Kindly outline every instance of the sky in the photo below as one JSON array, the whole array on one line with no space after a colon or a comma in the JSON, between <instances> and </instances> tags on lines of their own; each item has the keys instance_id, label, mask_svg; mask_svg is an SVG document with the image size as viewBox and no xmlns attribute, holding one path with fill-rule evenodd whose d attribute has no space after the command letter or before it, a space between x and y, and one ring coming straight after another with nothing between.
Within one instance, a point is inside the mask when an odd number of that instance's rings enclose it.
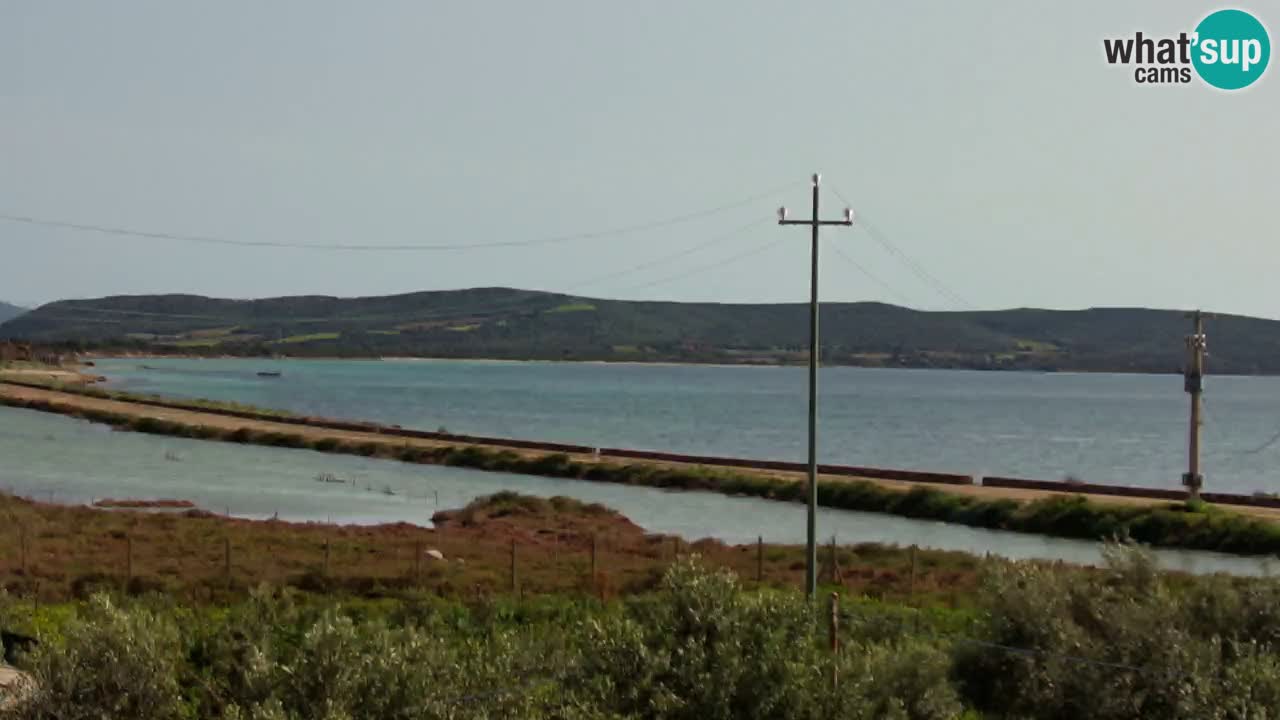
<instances>
[{"instance_id":1,"label":"sky","mask_svg":"<svg viewBox=\"0 0 1280 720\"><path fill-rule=\"evenodd\" d=\"M466 246L582 235L562 242L428 251L344 251L227 245L105 234L0 220L0 299L31 305L63 298L170 292L241 298L302 294L353 296L481 286L510 286L619 298L736 302L795 302L808 298L808 229L776 226L777 206L808 217L811 173L821 172L823 217L839 217L846 198L867 226L824 229L820 256L823 300L875 300L929 309L1134 306L1191 308L1280 318L1275 202L1280 196L1280 67L1243 92L1226 93L1200 84L1139 86L1130 69L1105 63L1103 38L1187 32L1218 5L1202 2L857 1L651 0L447 1L230 0L216 3L9 0L0 5L0 214L249 243ZM1256 0L1249 8L1277 34L1280 1Z\"/></svg>"}]
</instances>

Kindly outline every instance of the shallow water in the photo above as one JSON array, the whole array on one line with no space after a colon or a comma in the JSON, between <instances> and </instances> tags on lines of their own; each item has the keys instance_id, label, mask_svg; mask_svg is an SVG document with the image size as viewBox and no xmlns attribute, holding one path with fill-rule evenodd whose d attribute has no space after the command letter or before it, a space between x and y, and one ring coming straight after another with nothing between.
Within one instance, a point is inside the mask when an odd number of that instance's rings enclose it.
<instances>
[{"instance_id":1,"label":"shallow water","mask_svg":"<svg viewBox=\"0 0 1280 720\"><path fill-rule=\"evenodd\" d=\"M544 497L563 495L612 507L651 532L677 534L691 540L708 536L732 543L753 542L759 535L769 542L802 543L806 534L803 505L696 492L671 492L648 488L399 463L395 461L129 433L57 415L0 407L0 488L36 499L86 504L99 497L188 499L203 508L245 517L361 524L402 521L426 525L437 508L458 508L479 496L507 489ZM1098 544L981 529L884 515L821 509L818 528L823 539L835 535L839 543L878 542L995 554L1013 558L1041 558L1095 564L1101 559ZM1160 551L1163 566L1194 572L1263 573L1266 567L1261 560L1198 552ZM325 472L350 481L345 484L322 483L315 478Z\"/></svg>"},{"instance_id":2,"label":"shallow water","mask_svg":"<svg viewBox=\"0 0 1280 720\"><path fill-rule=\"evenodd\" d=\"M487 362L483 361L357 361L236 359L232 360L103 360L98 369L120 389L236 401L318 415L379 421L416 428L594 445L799 461L805 460L807 409L804 368ZM1188 400L1180 376L899 370L828 368L821 370L819 455L822 462L1059 480L1069 475L1090 482L1176 488L1185 468ZM1243 493L1280 490L1280 444L1257 451L1280 432L1280 377L1210 377L1206 382L1203 466L1207 489ZM281 378L259 378L259 370L281 370Z\"/></svg>"}]
</instances>

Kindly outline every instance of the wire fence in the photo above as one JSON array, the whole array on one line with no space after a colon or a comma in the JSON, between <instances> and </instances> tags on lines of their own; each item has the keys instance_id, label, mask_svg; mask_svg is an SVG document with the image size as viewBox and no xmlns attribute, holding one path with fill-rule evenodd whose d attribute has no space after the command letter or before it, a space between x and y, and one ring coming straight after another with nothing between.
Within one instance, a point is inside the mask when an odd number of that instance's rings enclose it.
<instances>
[{"instance_id":1,"label":"wire fence","mask_svg":"<svg viewBox=\"0 0 1280 720\"><path fill-rule=\"evenodd\" d=\"M451 511L438 528L404 523L378 526L251 519L189 507L132 507L127 500L119 507L97 508L75 501L72 493L51 489L28 494L37 505L8 503L0 503L0 585L17 595L48 601L87 596L98 590L134 593L165 592L199 600L226 599L264 583L316 591L346 591L368 595L434 594L465 599L556 594L583 595L605 601L622 594L656 586L667 566L683 555L700 552L710 564L730 568L746 581L759 583L791 563L763 544L733 548L713 539L690 544L675 536L650 534L589 519L584 524L537 531L515 524L474 525L466 510Z\"/></svg>"}]
</instances>

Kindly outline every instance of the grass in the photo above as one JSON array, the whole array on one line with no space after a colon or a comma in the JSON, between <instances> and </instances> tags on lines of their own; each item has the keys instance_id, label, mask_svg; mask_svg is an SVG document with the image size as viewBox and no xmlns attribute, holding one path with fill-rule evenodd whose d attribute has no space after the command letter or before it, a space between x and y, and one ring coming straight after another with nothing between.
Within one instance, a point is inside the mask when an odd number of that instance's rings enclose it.
<instances>
[{"instance_id":1,"label":"grass","mask_svg":"<svg viewBox=\"0 0 1280 720\"><path fill-rule=\"evenodd\" d=\"M1250 554L1280 553L1280 525L1204 504L1171 503L1144 505L1102 504L1080 496L1064 495L1026 502L961 495L926 486L902 491L869 481L830 479L819 485L819 503L826 507L872 512L985 528L1099 541L1122 536L1155 546ZM804 484L784 477L694 466L584 461L560 453L520 453L471 445L412 445L396 439L358 441L335 437L314 438L300 433L216 428L110 411L74 407L49 401L0 398L0 402L20 407L68 414L138 432L387 458L401 461L680 490L698 490L792 502L803 502Z\"/></svg>"},{"instance_id":2,"label":"grass","mask_svg":"<svg viewBox=\"0 0 1280 720\"><path fill-rule=\"evenodd\" d=\"M580 312L588 312L596 310L596 306L590 303L582 302L575 302L573 303L565 303L545 311L545 314L554 314Z\"/></svg>"},{"instance_id":3,"label":"grass","mask_svg":"<svg viewBox=\"0 0 1280 720\"><path fill-rule=\"evenodd\" d=\"M190 339L161 343L160 344L174 347L183 348L216 347L224 343L222 338L211 337L211 338Z\"/></svg>"},{"instance_id":4,"label":"grass","mask_svg":"<svg viewBox=\"0 0 1280 720\"><path fill-rule=\"evenodd\" d=\"M234 334L239 328L239 326L224 327L199 330L194 330L186 334L192 338L204 338L225 337Z\"/></svg>"},{"instance_id":5,"label":"grass","mask_svg":"<svg viewBox=\"0 0 1280 720\"><path fill-rule=\"evenodd\" d=\"M93 506L99 508L140 509L191 509L196 506L191 502L186 500L162 499L123 499L106 498L93 501Z\"/></svg>"},{"instance_id":6,"label":"grass","mask_svg":"<svg viewBox=\"0 0 1280 720\"><path fill-rule=\"evenodd\" d=\"M296 344L323 341L338 340L341 334L337 332L319 332L317 333L303 334L290 336L277 340L269 341L269 344Z\"/></svg>"},{"instance_id":7,"label":"grass","mask_svg":"<svg viewBox=\"0 0 1280 720\"><path fill-rule=\"evenodd\" d=\"M507 492L476 500L463 509L442 513L436 529L404 524L354 526L231 519L200 510L155 513L44 504L0 493L0 584L11 593L51 602L84 597L100 589L135 594L162 592L191 602L219 603L245 594L262 582L311 592L372 598L423 595L474 599L477 595L509 594L512 544L516 546L520 594L624 595L649 591L677 554L698 553L710 564L730 569L753 583L761 569L765 586L798 587L804 575L803 547L790 545L732 546L713 540L690 542L650 534L610 509L565 498L534 498ZM823 581L852 595L964 606L976 585L982 559L958 552L918 550L915 585L910 584L911 550L865 543L835 549L840 575L832 584L829 548L823 548ZM593 538L596 546L596 576L590 574ZM446 560L425 557L425 550L438 550ZM231 574L226 573L227 547L231 553Z\"/></svg>"}]
</instances>

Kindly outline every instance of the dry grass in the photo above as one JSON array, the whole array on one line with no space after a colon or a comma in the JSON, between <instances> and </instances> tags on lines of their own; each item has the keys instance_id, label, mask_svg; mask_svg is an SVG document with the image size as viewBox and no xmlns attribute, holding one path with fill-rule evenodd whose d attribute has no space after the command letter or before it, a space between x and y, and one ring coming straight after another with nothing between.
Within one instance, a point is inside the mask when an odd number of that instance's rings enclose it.
<instances>
[{"instance_id":1,"label":"dry grass","mask_svg":"<svg viewBox=\"0 0 1280 720\"><path fill-rule=\"evenodd\" d=\"M611 596L650 590L677 553L696 552L715 565L731 568L745 579L755 582L759 550L765 584L799 587L803 578L803 548L796 546L731 546L711 539L689 543L670 536L652 535L611 510L565 498L547 500L502 493L457 511L440 513L436 529L405 524L345 526L231 519L201 511L156 513L51 505L0 494L0 585L17 595L53 601L84 597L99 588L138 593L157 591L194 603L226 602L260 583L292 586L309 591L377 597L428 593L458 598L511 593L511 559L514 546L520 594L578 593ZM847 594L904 599L911 594L910 550L873 545L837 548L838 582ZM980 559L960 553L920 550L914 588L919 598L954 604L974 589ZM829 549L822 549L823 579L830 581ZM591 573L592 540L596 546L596 573ZM441 552L443 561L427 556L429 549ZM229 577L225 558L229 547L231 562Z\"/></svg>"}]
</instances>

